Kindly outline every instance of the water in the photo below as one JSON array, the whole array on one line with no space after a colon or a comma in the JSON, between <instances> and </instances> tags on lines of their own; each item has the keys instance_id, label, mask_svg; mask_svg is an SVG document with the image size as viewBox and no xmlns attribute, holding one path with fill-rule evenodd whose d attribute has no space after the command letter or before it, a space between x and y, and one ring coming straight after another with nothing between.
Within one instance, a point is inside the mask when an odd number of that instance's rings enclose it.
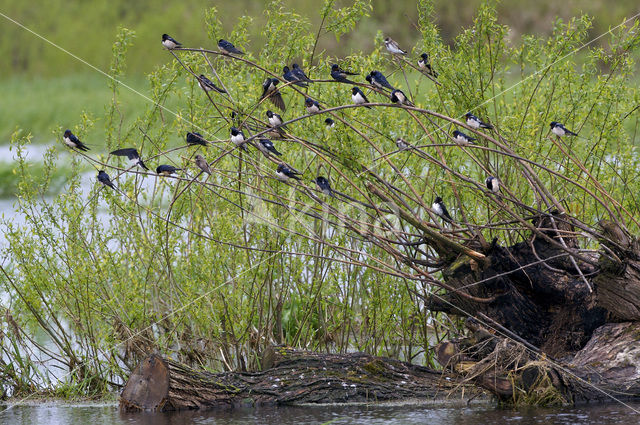
<instances>
[{"instance_id":1,"label":"water","mask_svg":"<svg viewBox=\"0 0 640 425\"><path fill-rule=\"evenodd\" d=\"M52 404L17 406L0 412L0 423L4 425L33 424L61 425L72 424L111 425L125 425L223 424L227 425L244 424L278 425L289 424L360 424L367 425L390 424L478 425L495 424L587 425L622 424L628 425L640 424L640 415L619 404L599 405L550 409L533 408L519 409L498 409L493 406L479 405L468 407L437 407L426 405L388 405L269 407L214 411L193 411L166 413L121 413L115 405L94 404L84 405ZM640 402L630 404L635 409L640 409Z\"/></svg>"}]
</instances>

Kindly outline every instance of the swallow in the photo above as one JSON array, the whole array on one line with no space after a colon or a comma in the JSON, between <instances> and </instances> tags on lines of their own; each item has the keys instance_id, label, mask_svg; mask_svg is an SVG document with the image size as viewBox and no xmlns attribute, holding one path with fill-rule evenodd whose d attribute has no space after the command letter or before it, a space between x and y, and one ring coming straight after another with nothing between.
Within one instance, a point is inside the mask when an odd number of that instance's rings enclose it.
<instances>
[{"instance_id":1,"label":"swallow","mask_svg":"<svg viewBox=\"0 0 640 425\"><path fill-rule=\"evenodd\" d=\"M109 176L104 170L100 170L97 176L97 180L101 183L113 189L116 189L114 185L111 181Z\"/></svg>"},{"instance_id":2,"label":"swallow","mask_svg":"<svg viewBox=\"0 0 640 425\"><path fill-rule=\"evenodd\" d=\"M488 129L492 129L494 127L493 126L482 121L477 117L470 112L469 112L465 114L466 120L467 125L472 128L475 129L484 128Z\"/></svg>"},{"instance_id":3,"label":"swallow","mask_svg":"<svg viewBox=\"0 0 640 425\"><path fill-rule=\"evenodd\" d=\"M400 151L402 151L410 149L411 146L403 139L402 138L398 138L396 141L396 145Z\"/></svg>"},{"instance_id":4,"label":"swallow","mask_svg":"<svg viewBox=\"0 0 640 425\"><path fill-rule=\"evenodd\" d=\"M84 152L89 151L89 148L85 145L68 129L64 132L63 138L64 142L68 147L75 148L79 150Z\"/></svg>"},{"instance_id":5,"label":"swallow","mask_svg":"<svg viewBox=\"0 0 640 425\"><path fill-rule=\"evenodd\" d=\"M171 165L159 165L156 169L156 173L159 175L165 176L169 176L177 171L178 171L182 170Z\"/></svg>"},{"instance_id":6,"label":"swallow","mask_svg":"<svg viewBox=\"0 0 640 425\"><path fill-rule=\"evenodd\" d=\"M331 70L330 74L333 79L339 82L352 84L356 83L352 81L347 78L348 75L357 75L359 74L349 72L342 69L336 64L332 64Z\"/></svg>"},{"instance_id":7,"label":"swallow","mask_svg":"<svg viewBox=\"0 0 640 425\"><path fill-rule=\"evenodd\" d=\"M554 134L560 137L567 135L573 136L577 136L578 134L573 132L569 130L562 124L558 122L552 121L550 124L551 130Z\"/></svg>"},{"instance_id":8,"label":"swallow","mask_svg":"<svg viewBox=\"0 0 640 425\"><path fill-rule=\"evenodd\" d=\"M365 95L358 87L354 86L353 88L352 86L352 100L354 104L358 105L362 104L369 103L369 101L366 97ZM371 107L366 105L365 106L366 108L371 109Z\"/></svg>"},{"instance_id":9,"label":"swallow","mask_svg":"<svg viewBox=\"0 0 640 425\"><path fill-rule=\"evenodd\" d=\"M266 113L269 123L272 127L275 127L282 126L283 122L284 122L281 116L280 115L269 110Z\"/></svg>"},{"instance_id":10,"label":"swallow","mask_svg":"<svg viewBox=\"0 0 640 425\"><path fill-rule=\"evenodd\" d=\"M432 205L432 209L434 213L443 218L445 221L452 222L453 220L448 211L441 197L437 196L439 197L436 197Z\"/></svg>"},{"instance_id":11,"label":"swallow","mask_svg":"<svg viewBox=\"0 0 640 425\"><path fill-rule=\"evenodd\" d=\"M398 43L393 40L389 37L386 37L384 40L385 46L387 50L391 53L395 55L399 54L402 55L406 55L407 52L403 50L399 47Z\"/></svg>"},{"instance_id":12,"label":"swallow","mask_svg":"<svg viewBox=\"0 0 640 425\"><path fill-rule=\"evenodd\" d=\"M292 73L296 76L299 81L307 82L314 82L310 79L309 79L302 69L298 64L294 63L293 62L292 69Z\"/></svg>"},{"instance_id":13,"label":"swallow","mask_svg":"<svg viewBox=\"0 0 640 425\"><path fill-rule=\"evenodd\" d=\"M452 133L455 141L461 143L471 143L476 140L475 138L471 137L464 133L458 130L456 130Z\"/></svg>"},{"instance_id":14,"label":"swallow","mask_svg":"<svg viewBox=\"0 0 640 425\"><path fill-rule=\"evenodd\" d=\"M231 135L230 140L238 147L244 150L246 150L246 148L245 143L246 143L244 134L242 131L235 127L231 127L230 132Z\"/></svg>"},{"instance_id":15,"label":"swallow","mask_svg":"<svg viewBox=\"0 0 640 425\"><path fill-rule=\"evenodd\" d=\"M145 170L149 170L140 157L138 151L134 148L124 148L110 152L110 154L118 156L126 156L129 160L132 168L137 165Z\"/></svg>"},{"instance_id":16,"label":"swallow","mask_svg":"<svg viewBox=\"0 0 640 425\"><path fill-rule=\"evenodd\" d=\"M195 162L196 166L202 170L204 172L210 175L211 175L211 170L209 165L205 158L198 154L196 155L195 156Z\"/></svg>"},{"instance_id":17,"label":"swallow","mask_svg":"<svg viewBox=\"0 0 640 425\"><path fill-rule=\"evenodd\" d=\"M368 82L375 87L381 89L386 88L393 91L395 89L388 81L384 75L380 72L375 70L370 72L370 74L365 77Z\"/></svg>"},{"instance_id":18,"label":"swallow","mask_svg":"<svg viewBox=\"0 0 640 425\"><path fill-rule=\"evenodd\" d=\"M181 47L183 45L182 44L171 37L167 34L163 34L162 37L162 43L164 47L170 50Z\"/></svg>"},{"instance_id":19,"label":"swallow","mask_svg":"<svg viewBox=\"0 0 640 425\"><path fill-rule=\"evenodd\" d=\"M263 154L268 155L268 153L271 153L277 156L281 156L282 155L275 147L272 141L262 138L264 139L260 139L257 145L258 148Z\"/></svg>"},{"instance_id":20,"label":"swallow","mask_svg":"<svg viewBox=\"0 0 640 425\"><path fill-rule=\"evenodd\" d=\"M320 111L320 107L319 102L307 97L305 100L305 105L306 109L309 114L314 114L319 112Z\"/></svg>"},{"instance_id":21,"label":"swallow","mask_svg":"<svg viewBox=\"0 0 640 425\"><path fill-rule=\"evenodd\" d=\"M222 53L227 54L231 54L244 55L244 52L243 52L235 47L232 43L226 40L222 39L221 38L218 42L218 47Z\"/></svg>"},{"instance_id":22,"label":"swallow","mask_svg":"<svg viewBox=\"0 0 640 425\"><path fill-rule=\"evenodd\" d=\"M285 182L292 178L299 181L301 179L297 176L301 174L296 171L295 171L284 164L279 164L277 168L276 175L279 181Z\"/></svg>"},{"instance_id":23,"label":"swallow","mask_svg":"<svg viewBox=\"0 0 640 425\"><path fill-rule=\"evenodd\" d=\"M283 69L283 77L285 80L301 87L307 87L308 85L305 81L300 81L298 77L290 70L288 66L284 66Z\"/></svg>"},{"instance_id":24,"label":"swallow","mask_svg":"<svg viewBox=\"0 0 640 425\"><path fill-rule=\"evenodd\" d=\"M486 177L485 184L487 188L490 192L495 193L499 192L500 188L500 184L498 179L492 176Z\"/></svg>"},{"instance_id":25,"label":"swallow","mask_svg":"<svg viewBox=\"0 0 640 425\"><path fill-rule=\"evenodd\" d=\"M196 145L201 145L207 147L207 142L205 138L199 133L195 132L188 132L186 135L186 143L191 146Z\"/></svg>"},{"instance_id":26,"label":"swallow","mask_svg":"<svg viewBox=\"0 0 640 425\"><path fill-rule=\"evenodd\" d=\"M198 78L198 84L203 91L208 92L214 90L220 93L228 93L223 89L218 87L210 80L203 74L200 74Z\"/></svg>"},{"instance_id":27,"label":"swallow","mask_svg":"<svg viewBox=\"0 0 640 425\"><path fill-rule=\"evenodd\" d=\"M390 96L390 98L391 102L396 103L402 104L411 105L411 102L408 101L405 95L401 90L397 89L393 90Z\"/></svg>"},{"instance_id":28,"label":"swallow","mask_svg":"<svg viewBox=\"0 0 640 425\"><path fill-rule=\"evenodd\" d=\"M434 71L429 61L429 57L427 53L422 53L421 55L421 59L418 60L418 66L425 74L433 76L435 78L439 77L438 76L437 72Z\"/></svg>"},{"instance_id":29,"label":"swallow","mask_svg":"<svg viewBox=\"0 0 640 425\"><path fill-rule=\"evenodd\" d=\"M318 176L315 180L315 182L320 189L325 195L329 196L333 196L333 192L328 179L322 176Z\"/></svg>"},{"instance_id":30,"label":"swallow","mask_svg":"<svg viewBox=\"0 0 640 425\"><path fill-rule=\"evenodd\" d=\"M335 127L335 123L333 119L329 118L326 118L325 120L325 124L328 129Z\"/></svg>"},{"instance_id":31,"label":"swallow","mask_svg":"<svg viewBox=\"0 0 640 425\"><path fill-rule=\"evenodd\" d=\"M280 92L277 88L277 84L281 81L276 78L267 78L264 82L262 86L263 90L260 100L268 97L271 102L278 108L283 111L285 110L285 104Z\"/></svg>"}]
</instances>

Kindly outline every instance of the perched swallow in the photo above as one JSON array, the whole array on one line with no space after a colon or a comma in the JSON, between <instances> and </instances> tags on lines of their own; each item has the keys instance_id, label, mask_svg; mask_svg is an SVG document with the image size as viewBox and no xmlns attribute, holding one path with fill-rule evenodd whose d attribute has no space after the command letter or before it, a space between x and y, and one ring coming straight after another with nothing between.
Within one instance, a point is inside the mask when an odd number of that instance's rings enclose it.
<instances>
[{"instance_id":1,"label":"perched swallow","mask_svg":"<svg viewBox=\"0 0 640 425\"><path fill-rule=\"evenodd\" d=\"M292 68L292 73L296 76L299 81L310 82L314 82L310 79L309 79L302 69L297 63L293 63Z\"/></svg>"},{"instance_id":2,"label":"perched swallow","mask_svg":"<svg viewBox=\"0 0 640 425\"><path fill-rule=\"evenodd\" d=\"M485 183L488 190L494 193L495 193L499 192L500 188L500 184L498 179L492 176L490 176L486 178Z\"/></svg>"},{"instance_id":3,"label":"perched swallow","mask_svg":"<svg viewBox=\"0 0 640 425\"><path fill-rule=\"evenodd\" d=\"M280 115L269 110L266 113L269 123L272 127L277 127L282 125L284 121Z\"/></svg>"},{"instance_id":4,"label":"perched swallow","mask_svg":"<svg viewBox=\"0 0 640 425\"><path fill-rule=\"evenodd\" d=\"M235 127L231 127L230 132L231 135L230 140L238 147L244 150L246 150L245 142L245 138L243 132L237 128Z\"/></svg>"},{"instance_id":5,"label":"perched swallow","mask_svg":"<svg viewBox=\"0 0 640 425\"><path fill-rule=\"evenodd\" d=\"M325 119L325 124L328 129L335 127L335 123L333 119L329 118Z\"/></svg>"},{"instance_id":6,"label":"perched swallow","mask_svg":"<svg viewBox=\"0 0 640 425\"><path fill-rule=\"evenodd\" d=\"M390 98L391 102L396 103L409 105L411 104L407 99L405 95L401 90L396 89L394 90L393 90L390 96Z\"/></svg>"},{"instance_id":7,"label":"perched swallow","mask_svg":"<svg viewBox=\"0 0 640 425\"><path fill-rule=\"evenodd\" d=\"M89 150L89 148L85 145L68 129L66 129L63 136L64 143L68 146L85 152Z\"/></svg>"},{"instance_id":8,"label":"perched swallow","mask_svg":"<svg viewBox=\"0 0 640 425\"><path fill-rule=\"evenodd\" d=\"M432 204L432 208L433 212L444 219L449 222L452 222L453 220L448 211L441 197L437 196Z\"/></svg>"},{"instance_id":9,"label":"perched swallow","mask_svg":"<svg viewBox=\"0 0 640 425\"><path fill-rule=\"evenodd\" d=\"M210 175L211 174L211 170L209 165L205 158L198 154L196 155L195 156L195 162L196 166L202 170L204 172Z\"/></svg>"},{"instance_id":10,"label":"perched swallow","mask_svg":"<svg viewBox=\"0 0 640 425\"><path fill-rule=\"evenodd\" d=\"M464 133L458 130L456 130L452 133L455 141L461 143L471 143L476 140L475 138L471 137Z\"/></svg>"},{"instance_id":11,"label":"perched swallow","mask_svg":"<svg viewBox=\"0 0 640 425\"><path fill-rule=\"evenodd\" d=\"M264 154L266 155L269 153L271 153L275 155L280 156L282 155L275 147L272 141L271 141L267 139L260 139L257 145L258 149Z\"/></svg>"},{"instance_id":12,"label":"perched swallow","mask_svg":"<svg viewBox=\"0 0 640 425\"><path fill-rule=\"evenodd\" d=\"M156 172L158 175L169 176L177 171L178 171L182 170L171 165L160 165L156 168Z\"/></svg>"},{"instance_id":13,"label":"perched swallow","mask_svg":"<svg viewBox=\"0 0 640 425\"><path fill-rule=\"evenodd\" d=\"M422 58L418 60L418 66L425 74L433 76L435 78L439 77L438 76L437 72L434 71L429 61L429 57L427 53L422 53L421 57Z\"/></svg>"},{"instance_id":14,"label":"perched swallow","mask_svg":"<svg viewBox=\"0 0 640 425\"><path fill-rule=\"evenodd\" d=\"M320 107L319 102L307 97L305 100L305 105L306 109L309 114L314 114L319 112L320 111Z\"/></svg>"},{"instance_id":15,"label":"perched swallow","mask_svg":"<svg viewBox=\"0 0 640 425\"><path fill-rule=\"evenodd\" d=\"M569 130L562 124L558 122L552 121L550 124L551 130L554 134L560 137L567 135L573 136L577 136L578 134L573 132Z\"/></svg>"},{"instance_id":16,"label":"perched swallow","mask_svg":"<svg viewBox=\"0 0 640 425\"><path fill-rule=\"evenodd\" d=\"M302 81L296 76L294 72L290 70L288 66L284 66L283 69L283 77L286 81L291 82L296 85L303 87L307 87L308 85L306 82Z\"/></svg>"},{"instance_id":17,"label":"perched swallow","mask_svg":"<svg viewBox=\"0 0 640 425\"><path fill-rule=\"evenodd\" d=\"M375 87L381 89L386 88L393 91L395 89L388 81L384 75L380 72L375 70L370 72L370 74L365 77L368 82Z\"/></svg>"},{"instance_id":18,"label":"perched swallow","mask_svg":"<svg viewBox=\"0 0 640 425\"><path fill-rule=\"evenodd\" d=\"M177 48L182 46L183 45L171 37L167 34L163 34L162 37L162 43L164 47L170 50Z\"/></svg>"},{"instance_id":19,"label":"perched swallow","mask_svg":"<svg viewBox=\"0 0 640 425\"><path fill-rule=\"evenodd\" d=\"M113 189L115 189L114 185L111 181L109 176L104 170L100 170L97 176L97 180L101 183Z\"/></svg>"},{"instance_id":20,"label":"perched swallow","mask_svg":"<svg viewBox=\"0 0 640 425\"><path fill-rule=\"evenodd\" d=\"M300 180L301 179L297 176L301 174L293 170L284 164L279 164L277 168L276 175L279 181L285 182L292 178L296 180Z\"/></svg>"},{"instance_id":21,"label":"perched swallow","mask_svg":"<svg viewBox=\"0 0 640 425\"><path fill-rule=\"evenodd\" d=\"M369 101L366 97L365 94L357 87L355 85L352 89L352 100L354 104L358 105L362 104L369 103ZM366 108L371 109L371 107L365 105Z\"/></svg>"},{"instance_id":22,"label":"perched swallow","mask_svg":"<svg viewBox=\"0 0 640 425\"><path fill-rule=\"evenodd\" d=\"M268 97L271 102L278 108L283 111L285 110L285 104L283 99L278 89L277 88L277 84L281 81L276 78L267 78L264 82L262 86L263 90L260 100Z\"/></svg>"},{"instance_id":23,"label":"perched swallow","mask_svg":"<svg viewBox=\"0 0 640 425\"><path fill-rule=\"evenodd\" d=\"M333 79L339 82L346 83L355 84L354 82L348 79L347 80L347 75L357 75L359 74L349 72L342 69L336 64L332 64L331 70L330 74Z\"/></svg>"},{"instance_id":24,"label":"perched swallow","mask_svg":"<svg viewBox=\"0 0 640 425\"><path fill-rule=\"evenodd\" d=\"M207 147L207 142L205 138L199 133L195 132L188 132L186 135L186 143L189 145L201 145Z\"/></svg>"},{"instance_id":25,"label":"perched swallow","mask_svg":"<svg viewBox=\"0 0 640 425\"><path fill-rule=\"evenodd\" d=\"M137 165L145 170L149 170L140 157L138 151L134 148L124 148L118 150L112 151L110 154L118 156L126 156L129 160L132 167Z\"/></svg>"},{"instance_id":26,"label":"perched swallow","mask_svg":"<svg viewBox=\"0 0 640 425\"><path fill-rule=\"evenodd\" d=\"M218 87L202 73L198 78L198 84L203 91L208 92L214 90L220 93L228 93L223 89Z\"/></svg>"},{"instance_id":27,"label":"perched swallow","mask_svg":"<svg viewBox=\"0 0 640 425\"><path fill-rule=\"evenodd\" d=\"M315 180L316 183L320 189L325 195L329 196L333 196L333 192L328 179L322 176L318 176Z\"/></svg>"},{"instance_id":28,"label":"perched swallow","mask_svg":"<svg viewBox=\"0 0 640 425\"><path fill-rule=\"evenodd\" d=\"M410 149L411 146L403 139L402 138L398 138L396 141L396 146L397 144L398 149L402 151Z\"/></svg>"},{"instance_id":29,"label":"perched swallow","mask_svg":"<svg viewBox=\"0 0 640 425\"><path fill-rule=\"evenodd\" d=\"M385 37L384 41L386 49L391 53L394 54L406 55L407 52L403 50L399 47L398 43L393 40L389 37Z\"/></svg>"},{"instance_id":30,"label":"perched swallow","mask_svg":"<svg viewBox=\"0 0 640 425\"><path fill-rule=\"evenodd\" d=\"M227 54L231 54L244 55L244 52L243 52L235 47L232 43L226 40L222 39L220 39L217 45L221 52Z\"/></svg>"},{"instance_id":31,"label":"perched swallow","mask_svg":"<svg viewBox=\"0 0 640 425\"><path fill-rule=\"evenodd\" d=\"M494 127L493 126L482 121L477 117L470 112L469 112L465 114L466 120L467 125L472 128L477 129L482 128L491 129Z\"/></svg>"}]
</instances>

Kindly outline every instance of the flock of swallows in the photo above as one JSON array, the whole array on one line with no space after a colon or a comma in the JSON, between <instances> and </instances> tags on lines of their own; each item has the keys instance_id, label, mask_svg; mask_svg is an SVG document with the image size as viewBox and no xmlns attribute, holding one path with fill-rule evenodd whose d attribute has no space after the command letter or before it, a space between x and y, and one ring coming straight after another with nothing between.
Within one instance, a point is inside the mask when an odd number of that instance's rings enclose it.
<instances>
[{"instance_id":1,"label":"flock of swallows","mask_svg":"<svg viewBox=\"0 0 640 425\"><path fill-rule=\"evenodd\" d=\"M372 71L366 77L366 81L377 89L390 91L389 99L394 103L412 105L403 92L393 87L380 71ZM260 100L268 98L278 109L285 111L285 104L277 86L280 80L276 78L267 78L263 84L263 91ZM289 83L304 87L313 82L298 64L293 63L291 70L287 65L283 69L283 79ZM138 166L149 172L136 148L124 148L110 152L114 155L128 157L132 167ZM279 181L285 182L291 179L300 180L301 173L283 163L279 163L275 174ZM358 74L343 70L338 64L332 64L330 75L335 81L350 84L357 84L347 78ZM86 152L90 149L68 129L63 134L64 143L70 147ZM439 76L432 67L427 53L423 53L417 63L419 70L434 79ZM437 196L432 205L433 212L448 222L453 221L441 197ZM230 141L245 151L247 140L242 130L232 126L230 130ZM484 122L469 111L465 116L467 125L474 129L493 129L493 126ZM200 88L206 92L214 90L220 93L227 93L224 89L217 86L202 73L197 77ZM262 137L255 146L264 154L282 155L275 147L272 141ZM354 104L370 108L368 99L359 87L354 85L350 93ZM218 49L225 55L243 55L244 53L227 40L219 39ZM207 140L198 132L188 132L186 138L186 144L207 146ZM384 41L386 49L393 55L407 55L391 37L386 37ZM280 115L269 110L266 114L270 125L277 130L282 129L284 121ZM552 121L550 125L552 132L559 137L568 135L578 136L558 122ZM324 194L332 196L333 193L328 179L319 175L314 181ZM457 143L472 144L476 139L456 129L451 135ZM320 113L321 107L319 102L308 97L304 100L306 111L310 114ZM162 34L162 45L169 50L179 48L183 45L167 34ZM496 177L490 176L484 181L489 192L498 193L500 189L500 182ZM211 169L205 158L198 154L194 156L196 166L205 173L211 174ZM157 175L168 176L182 169L170 165L160 165L156 169ZM97 177L99 182L114 189L114 185L105 170L99 170ZM399 137L395 142L399 150L409 150L412 146ZM329 128L335 126L334 120L327 118L324 124Z\"/></svg>"}]
</instances>

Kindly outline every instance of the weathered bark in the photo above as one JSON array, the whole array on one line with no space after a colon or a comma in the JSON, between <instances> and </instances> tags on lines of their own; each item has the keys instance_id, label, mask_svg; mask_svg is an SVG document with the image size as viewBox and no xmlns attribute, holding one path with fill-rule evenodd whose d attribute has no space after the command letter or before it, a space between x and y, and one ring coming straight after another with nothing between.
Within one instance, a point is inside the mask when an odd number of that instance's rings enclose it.
<instances>
[{"instance_id":1,"label":"weathered bark","mask_svg":"<svg viewBox=\"0 0 640 425\"><path fill-rule=\"evenodd\" d=\"M532 235L528 240L506 248L494 244L486 254L491 262L486 266L462 255L443 272L448 285L476 298L486 299L486 302L477 302L473 299L451 291L445 296L432 297L427 300L429 309L463 316L476 317L482 313L494 320L551 356L561 356L574 353L588 341L594 329L605 323L607 310L596 304L596 294L591 292L565 251L542 237ZM575 248L575 241L566 235L574 230L565 222L566 216L557 216L552 224L550 218L544 216L536 223L549 238L559 240L553 225L563 232L563 239L569 249ZM584 275L591 276L597 271L593 265L579 261L578 265Z\"/></svg>"},{"instance_id":2,"label":"weathered bark","mask_svg":"<svg viewBox=\"0 0 640 425\"><path fill-rule=\"evenodd\" d=\"M122 410L174 410L230 407L242 405L317 403L366 402L409 399L409 398L432 399L454 394L458 395L462 388L444 379L440 372L405 362L358 353L340 355L315 353L282 347L275 347L264 355L264 371L257 373L227 372L223 373L212 373L196 370L157 355L152 355L142 361L130 377L121 395L120 406Z\"/></svg>"},{"instance_id":3,"label":"weathered bark","mask_svg":"<svg viewBox=\"0 0 640 425\"><path fill-rule=\"evenodd\" d=\"M572 358L565 361L561 367L557 362L536 354L509 339L493 335L485 329L477 325L469 327L475 331L470 337L440 344L437 348L438 361L457 374L464 382L473 383L489 391L505 402L516 404L532 404L541 405L604 401L612 401L612 396L618 399L640 398L640 323L627 322L606 324L596 330L587 345Z\"/></svg>"}]
</instances>

